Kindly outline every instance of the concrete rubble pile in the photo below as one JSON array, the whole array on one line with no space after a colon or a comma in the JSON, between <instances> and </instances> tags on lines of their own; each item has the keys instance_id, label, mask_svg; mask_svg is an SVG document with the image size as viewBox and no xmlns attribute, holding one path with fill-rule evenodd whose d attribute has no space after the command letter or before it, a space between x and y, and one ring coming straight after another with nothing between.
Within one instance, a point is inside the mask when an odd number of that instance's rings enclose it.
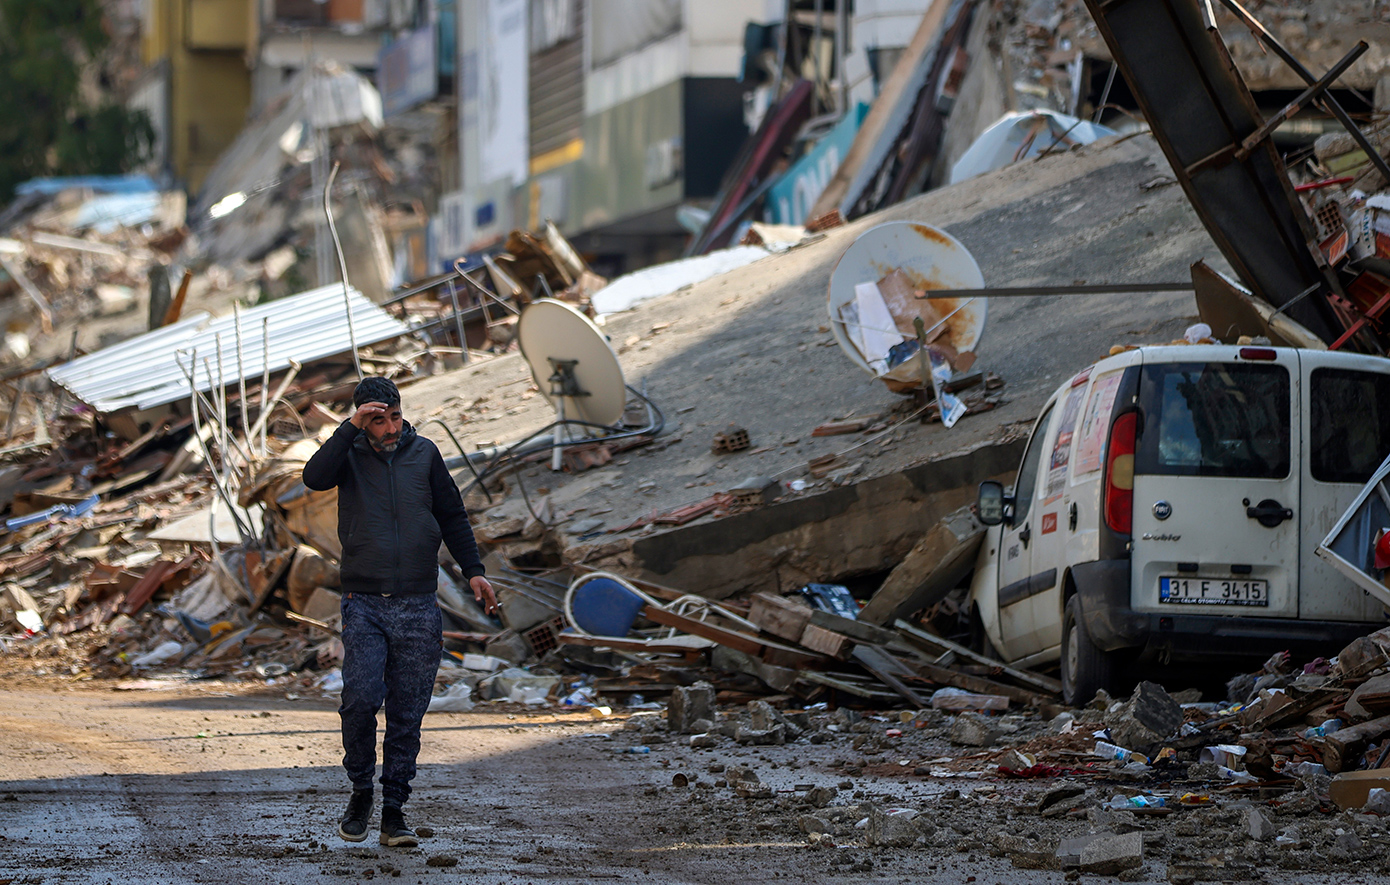
<instances>
[{"instance_id":1,"label":"concrete rubble pile","mask_svg":"<svg viewBox=\"0 0 1390 885\"><path fill-rule=\"evenodd\" d=\"M1231 700L1204 703L1197 689L1171 695L1155 683L1141 682L1127 700L1100 694L1082 710L1068 710L1054 704L984 710L987 699L939 690L924 708L861 712L824 704L802 705L785 696L731 705L708 684L676 689L666 717L638 714L629 719L614 751L657 754L694 815L732 819L775 837L794 835L829 855L832 867L872 870L876 854L906 850L950 851L1008 859L1015 868L1115 877L1123 881L1227 881L1266 877L1269 870L1384 873L1390 794L1385 790L1389 719L1382 717L1390 668L1390 630L1354 641L1338 658L1293 666L1285 654L1274 656L1261 671L1231 680Z\"/></svg>"}]
</instances>

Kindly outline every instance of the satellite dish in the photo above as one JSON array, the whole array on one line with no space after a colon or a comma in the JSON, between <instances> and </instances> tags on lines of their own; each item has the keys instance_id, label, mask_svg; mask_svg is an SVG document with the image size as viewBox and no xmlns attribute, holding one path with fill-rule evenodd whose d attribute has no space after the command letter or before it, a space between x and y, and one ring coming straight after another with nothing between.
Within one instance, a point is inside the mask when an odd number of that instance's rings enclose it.
<instances>
[{"instance_id":1,"label":"satellite dish","mask_svg":"<svg viewBox=\"0 0 1390 885\"><path fill-rule=\"evenodd\" d=\"M843 254L832 272L827 299L832 331L840 347L854 363L877 378L890 375L884 362L873 365L860 348L863 342L849 317L856 315L856 285L877 282L899 270L912 289L977 289L985 287L981 270L967 249L948 233L921 223L901 221L882 224L865 231ZM987 299L982 298L913 300L911 304L886 298L895 328L874 330L887 334L913 338L912 312L922 311L929 335L938 322L945 328L939 339L959 352L974 351L982 335L987 311Z\"/></svg>"},{"instance_id":2,"label":"satellite dish","mask_svg":"<svg viewBox=\"0 0 1390 885\"><path fill-rule=\"evenodd\" d=\"M627 394L622 371L616 356L600 330L584 315L568 304L554 299L540 299L527 306L521 313L517 334L520 350L530 366L537 387L550 399L561 421L575 419L602 426L614 426L621 420L626 404ZM564 441L565 424L556 427L552 468L559 469L560 444Z\"/></svg>"}]
</instances>

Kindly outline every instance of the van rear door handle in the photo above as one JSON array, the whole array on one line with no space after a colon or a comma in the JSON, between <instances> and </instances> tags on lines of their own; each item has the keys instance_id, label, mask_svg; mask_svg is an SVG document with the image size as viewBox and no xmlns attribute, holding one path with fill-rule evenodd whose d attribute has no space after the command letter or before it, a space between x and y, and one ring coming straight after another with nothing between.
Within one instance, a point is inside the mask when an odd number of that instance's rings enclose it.
<instances>
[{"instance_id":1,"label":"van rear door handle","mask_svg":"<svg viewBox=\"0 0 1390 885\"><path fill-rule=\"evenodd\" d=\"M1294 512L1273 499L1264 499L1254 506L1247 506L1246 513L1248 518L1256 519L1261 525L1271 528L1276 527L1284 521L1294 518Z\"/></svg>"}]
</instances>

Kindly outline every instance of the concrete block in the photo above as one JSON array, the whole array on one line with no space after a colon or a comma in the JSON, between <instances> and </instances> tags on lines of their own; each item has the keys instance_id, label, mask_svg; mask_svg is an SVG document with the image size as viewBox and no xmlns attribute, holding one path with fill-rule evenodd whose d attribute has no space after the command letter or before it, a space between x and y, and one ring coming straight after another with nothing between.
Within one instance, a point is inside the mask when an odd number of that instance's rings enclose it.
<instances>
[{"instance_id":1,"label":"concrete block","mask_svg":"<svg viewBox=\"0 0 1390 885\"><path fill-rule=\"evenodd\" d=\"M1015 868L1035 870L1056 870L1059 866L1054 849L1043 843L1011 833L996 833L993 840L995 848L1005 853Z\"/></svg>"},{"instance_id":2,"label":"concrete block","mask_svg":"<svg viewBox=\"0 0 1390 885\"><path fill-rule=\"evenodd\" d=\"M938 602L956 586L974 564L985 530L966 507L953 513L923 536L906 557L892 572L858 615L859 619L873 624L890 625L897 617L906 617Z\"/></svg>"},{"instance_id":3,"label":"concrete block","mask_svg":"<svg viewBox=\"0 0 1390 885\"><path fill-rule=\"evenodd\" d=\"M716 719L716 690L709 682L697 682L693 686L676 688L673 692L667 709L669 730L676 733L690 733L694 731L693 724L700 719L712 721Z\"/></svg>"},{"instance_id":4,"label":"concrete block","mask_svg":"<svg viewBox=\"0 0 1390 885\"><path fill-rule=\"evenodd\" d=\"M793 740L801 734L803 729L791 722L778 710L766 701L756 699L748 704L751 728L755 730L768 730L780 725L785 729L787 738Z\"/></svg>"},{"instance_id":5,"label":"concrete block","mask_svg":"<svg viewBox=\"0 0 1390 885\"><path fill-rule=\"evenodd\" d=\"M1252 807L1247 810L1247 826L1249 837L1256 842L1265 842L1274 838L1277 834L1277 829L1274 824L1260 809Z\"/></svg>"},{"instance_id":6,"label":"concrete block","mask_svg":"<svg viewBox=\"0 0 1390 885\"><path fill-rule=\"evenodd\" d=\"M834 829L833 825L829 822L813 815L801 815L798 819L798 826L802 833L813 834L833 833Z\"/></svg>"},{"instance_id":7,"label":"concrete block","mask_svg":"<svg viewBox=\"0 0 1390 885\"><path fill-rule=\"evenodd\" d=\"M483 653L500 658L514 664L521 664L532 657L532 649L522 636L511 630L505 630L493 636L485 645Z\"/></svg>"},{"instance_id":8,"label":"concrete block","mask_svg":"<svg viewBox=\"0 0 1390 885\"><path fill-rule=\"evenodd\" d=\"M1176 733L1183 723L1182 707L1160 686L1151 682L1140 682L1131 697L1118 712L1109 718L1113 743L1131 750L1140 750L1166 739Z\"/></svg>"},{"instance_id":9,"label":"concrete block","mask_svg":"<svg viewBox=\"0 0 1390 885\"><path fill-rule=\"evenodd\" d=\"M979 747L993 746L999 738L1001 733L993 722L980 714L967 712L958 715L950 730L949 738L952 744Z\"/></svg>"},{"instance_id":10,"label":"concrete block","mask_svg":"<svg viewBox=\"0 0 1390 885\"><path fill-rule=\"evenodd\" d=\"M756 729L738 725L735 735L735 740L742 744L763 745L780 745L786 743L786 731L783 725L779 724L767 729Z\"/></svg>"},{"instance_id":11,"label":"concrete block","mask_svg":"<svg viewBox=\"0 0 1390 885\"><path fill-rule=\"evenodd\" d=\"M1143 837L1141 833L1136 832L1121 835L1107 834L1085 845L1080 852L1078 867L1082 872L1097 875L1117 875L1123 871L1143 866Z\"/></svg>"},{"instance_id":12,"label":"concrete block","mask_svg":"<svg viewBox=\"0 0 1390 885\"><path fill-rule=\"evenodd\" d=\"M872 806L868 816L868 825L865 838L866 844L872 846L905 848L911 846L921 837L935 831L935 827L925 820L920 821L915 812L907 811L891 814Z\"/></svg>"}]
</instances>

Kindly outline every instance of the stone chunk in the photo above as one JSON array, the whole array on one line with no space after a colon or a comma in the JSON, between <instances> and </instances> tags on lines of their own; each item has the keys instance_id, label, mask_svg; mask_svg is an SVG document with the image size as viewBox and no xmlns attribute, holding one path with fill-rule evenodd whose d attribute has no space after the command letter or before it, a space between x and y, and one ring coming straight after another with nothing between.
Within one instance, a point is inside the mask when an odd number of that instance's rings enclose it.
<instances>
[{"instance_id":1,"label":"stone chunk","mask_svg":"<svg viewBox=\"0 0 1390 885\"><path fill-rule=\"evenodd\" d=\"M822 808L828 805L837 795L839 791L834 787L824 786L815 787L806 793L806 801L815 808Z\"/></svg>"},{"instance_id":2,"label":"stone chunk","mask_svg":"<svg viewBox=\"0 0 1390 885\"><path fill-rule=\"evenodd\" d=\"M958 715L950 730L949 738L951 743L964 746L987 747L997 742L1001 733L991 719L976 713L966 712Z\"/></svg>"},{"instance_id":3,"label":"stone chunk","mask_svg":"<svg viewBox=\"0 0 1390 885\"><path fill-rule=\"evenodd\" d=\"M1038 800L1034 810L1045 817L1054 816L1067 812L1076 806L1077 802L1071 801L1085 795L1085 788L1075 784L1065 784L1046 791Z\"/></svg>"},{"instance_id":4,"label":"stone chunk","mask_svg":"<svg viewBox=\"0 0 1390 885\"><path fill-rule=\"evenodd\" d=\"M1120 835L1106 834L1086 845L1081 849L1078 866L1081 872L1097 875L1117 875L1123 871L1143 866L1143 835L1137 832Z\"/></svg>"},{"instance_id":5,"label":"stone chunk","mask_svg":"<svg viewBox=\"0 0 1390 885\"><path fill-rule=\"evenodd\" d=\"M1055 858L1061 869L1074 869L1079 865L1082 851L1089 844L1099 839L1117 835L1116 833L1105 831L1062 840L1055 852Z\"/></svg>"},{"instance_id":6,"label":"stone chunk","mask_svg":"<svg viewBox=\"0 0 1390 885\"><path fill-rule=\"evenodd\" d=\"M891 814L876 807L871 807L868 816L868 824L865 840L868 845L886 847L911 847L922 835L930 835L936 828L925 820L919 821L916 812L905 809Z\"/></svg>"},{"instance_id":7,"label":"stone chunk","mask_svg":"<svg viewBox=\"0 0 1390 885\"><path fill-rule=\"evenodd\" d=\"M692 733L694 723L701 719L713 721L717 720L714 686L707 682L698 682L691 686L675 688L668 706L668 725L671 731L677 733Z\"/></svg>"},{"instance_id":8,"label":"stone chunk","mask_svg":"<svg viewBox=\"0 0 1390 885\"><path fill-rule=\"evenodd\" d=\"M1010 833L997 833L993 839L995 847L1007 855L1015 868L1038 870L1058 870L1058 862L1053 849L1044 843Z\"/></svg>"},{"instance_id":9,"label":"stone chunk","mask_svg":"<svg viewBox=\"0 0 1390 885\"><path fill-rule=\"evenodd\" d=\"M793 740L801 734L803 729L791 722L778 710L766 701L756 700L748 703L748 709L750 716L750 724L753 730L766 731L780 725L786 730L787 737Z\"/></svg>"},{"instance_id":10,"label":"stone chunk","mask_svg":"<svg viewBox=\"0 0 1390 885\"><path fill-rule=\"evenodd\" d=\"M1137 750L1153 745L1175 734L1183 723L1183 713L1180 705L1160 686L1151 682L1140 682L1131 697L1111 719L1110 729L1115 745Z\"/></svg>"},{"instance_id":11,"label":"stone chunk","mask_svg":"<svg viewBox=\"0 0 1390 885\"><path fill-rule=\"evenodd\" d=\"M786 743L786 731L785 726L779 724L770 728L764 729L749 728L741 725L737 728L734 738L741 744L764 745L780 745Z\"/></svg>"},{"instance_id":12,"label":"stone chunk","mask_svg":"<svg viewBox=\"0 0 1390 885\"><path fill-rule=\"evenodd\" d=\"M1277 834L1277 829L1274 824L1260 809L1252 807L1248 809L1247 818L1248 832L1251 839L1257 842L1265 842L1274 839Z\"/></svg>"},{"instance_id":13,"label":"stone chunk","mask_svg":"<svg viewBox=\"0 0 1390 885\"><path fill-rule=\"evenodd\" d=\"M772 789L768 784L743 781L734 784L734 791L738 797L746 799L768 799L773 798L774 794Z\"/></svg>"},{"instance_id":14,"label":"stone chunk","mask_svg":"<svg viewBox=\"0 0 1390 885\"><path fill-rule=\"evenodd\" d=\"M813 834L833 833L834 829L833 825L827 821L819 817L807 814L808 815L801 815L798 819L798 825L802 833Z\"/></svg>"},{"instance_id":15,"label":"stone chunk","mask_svg":"<svg viewBox=\"0 0 1390 885\"><path fill-rule=\"evenodd\" d=\"M718 736L709 733L693 734L689 739L689 746L693 749L710 749L718 746Z\"/></svg>"}]
</instances>

